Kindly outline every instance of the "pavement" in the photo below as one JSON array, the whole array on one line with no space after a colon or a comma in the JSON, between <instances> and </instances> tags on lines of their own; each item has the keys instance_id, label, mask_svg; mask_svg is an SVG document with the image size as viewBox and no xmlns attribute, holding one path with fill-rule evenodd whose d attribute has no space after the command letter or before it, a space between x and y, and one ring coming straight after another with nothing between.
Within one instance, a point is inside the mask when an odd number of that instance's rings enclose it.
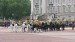
<instances>
[{"instance_id":1,"label":"pavement","mask_svg":"<svg viewBox=\"0 0 75 42\"><path fill-rule=\"evenodd\" d=\"M26 33L28 32L23 33L22 34L21 29L18 29L19 32L15 33L17 32L11 32L11 29L9 28L4 27L0 27L0 42L75 42L75 30L73 30L69 27L67 28L63 31L51 31L38 33Z\"/></svg>"}]
</instances>

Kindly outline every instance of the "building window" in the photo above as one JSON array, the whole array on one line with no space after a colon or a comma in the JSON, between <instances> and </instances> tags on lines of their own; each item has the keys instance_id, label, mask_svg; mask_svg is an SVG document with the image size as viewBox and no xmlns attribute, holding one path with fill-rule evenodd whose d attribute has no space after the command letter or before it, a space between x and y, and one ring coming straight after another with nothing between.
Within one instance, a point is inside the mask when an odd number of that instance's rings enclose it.
<instances>
[{"instance_id":1,"label":"building window","mask_svg":"<svg viewBox=\"0 0 75 42\"><path fill-rule=\"evenodd\" d=\"M39 0L36 0L37 3L39 3Z\"/></svg>"},{"instance_id":2,"label":"building window","mask_svg":"<svg viewBox=\"0 0 75 42\"><path fill-rule=\"evenodd\" d=\"M74 13L75 11L75 4L74 6Z\"/></svg>"},{"instance_id":3,"label":"building window","mask_svg":"<svg viewBox=\"0 0 75 42\"><path fill-rule=\"evenodd\" d=\"M73 1L75 5L75 0L73 0Z\"/></svg>"},{"instance_id":4,"label":"building window","mask_svg":"<svg viewBox=\"0 0 75 42\"><path fill-rule=\"evenodd\" d=\"M60 0L58 0L58 4L60 4Z\"/></svg>"},{"instance_id":5,"label":"building window","mask_svg":"<svg viewBox=\"0 0 75 42\"><path fill-rule=\"evenodd\" d=\"M65 12L66 7L67 6L63 5L63 12Z\"/></svg>"},{"instance_id":6,"label":"building window","mask_svg":"<svg viewBox=\"0 0 75 42\"><path fill-rule=\"evenodd\" d=\"M73 0L69 0L69 3L73 2L71 1Z\"/></svg>"},{"instance_id":7,"label":"building window","mask_svg":"<svg viewBox=\"0 0 75 42\"><path fill-rule=\"evenodd\" d=\"M58 2L58 0L56 0L56 5Z\"/></svg>"},{"instance_id":8,"label":"building window","mask_svg":"<svg viewBox=\"0 0 75 42\"><path fill-rule=\"evenodd\" d=\"M54 0L52 0L52 3L54 3Z\"/></svg>"},{"instance_id":9,"label":"building window","mask_svg":"<svg viewBox=\"0 0 75 42\"><path fill-rule=\"evenodd\" d=\"M68 12L71 12L71 5L68 5Z\"/></svg>"},{"instance_id":10,"label":"building window","mask_svg":"<svg viewBox=\"0 0 75 42\"><path fill-rule=\"evenodd\" d=\"M54 3L54 0L50 0L50 2Z\"/></svg>"},{"instance_id":11,"label":"building window","mask_svg":"<svg viewBox=\"0 0 75 42\"><path fill-rule=\"evenodd\" d=\"M58 8L59 7L55 6L55 13L58 13Z\"/></svg>"},{"instance_id":12,"label":"building window","mask_svg":"<svg viewBox=\"0 0 75 42\"><path fill-rule=\"evenodd\" d=\"M42 5L42 0L40 0L40 4Z\"/></svg>"},{"instance_id":13,"label":"building window","mask_svg":"<svg viewBox=\"0 0 75 42\"><path fill-rule=\"evenodd\" d=\"M39 4L37 3L36 2L35 7L36 14L39 14Z\"/></svg>"},{"instance_id":14,"label":"building window","mask_svg":"<svg viewBox=\"0 0 75 42\"><path fill-rule=\"evenodd\" d=\"M58 13L60 13L60 6L56 6L58 7Z\"/></svg>"},{"instance_id":15,"label":"building window","mask_svg":"<svg viewBox=\"0 0 75 42\"><path fill-rule=\"evenodd\" d=\"M48 0L49 5L52 1L53 4L53 0Z\"/></svg>"},{"instance_id":16,"label":"building window","mask_svg":"<svg viewBox=\"0 0 75 42\"><path fill-rule=\"evenodd\" d=\"M52 13L55 13L55 6L53 6Z\"/></svg>"},{"instance_id":17,"label":"building window","mask_svg":"<svg viewBox=\"0 0 75 42\"><path fill-rule=\"evenodd\" d=\"M52 13L53 7L53 3L51 1L49 4L49 13Z\"/></svg>"},{"instance_id":18,"label":"building window","mask_svg":"<svg viewBox=\"0 0 75 42\"><path fill-rule=\"evenodd\" d=\"M65 0L62 0L62 3L65 3Z\"/></svg>"}]
</instances>

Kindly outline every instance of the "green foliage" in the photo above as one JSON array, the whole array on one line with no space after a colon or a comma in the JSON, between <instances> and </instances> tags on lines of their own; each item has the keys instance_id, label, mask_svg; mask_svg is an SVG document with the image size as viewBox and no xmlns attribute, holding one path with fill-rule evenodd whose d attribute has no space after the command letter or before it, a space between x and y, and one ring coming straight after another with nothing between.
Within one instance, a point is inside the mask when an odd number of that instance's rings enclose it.
<instances>
[{"instance_id":1,"label":"green foliage","mask_svg":"<svg viewBox=\"0 0 75 42\"><path fill-rule=\"evenodd\" d=\"M17 19L17 20L23 17L28 16L29 16L31 12L30 8L31 10L31 5L30 0L0 0L0 17L4 18L5 17L7 19L12 18L13 19Z\"/></svg>"}]
</instances>

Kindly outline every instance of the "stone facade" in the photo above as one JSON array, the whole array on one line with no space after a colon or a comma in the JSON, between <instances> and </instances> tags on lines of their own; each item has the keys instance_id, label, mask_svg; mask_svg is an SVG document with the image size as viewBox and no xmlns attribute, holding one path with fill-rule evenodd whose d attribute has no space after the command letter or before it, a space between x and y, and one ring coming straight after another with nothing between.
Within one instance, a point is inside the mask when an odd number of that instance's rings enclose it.
<instances>
[{"instance_id":1,"label":"stone facade","mask_svg":"<svg viewBox=\"0 0 75 42\"><path fill-rule=\"evenodd\" d=\"M67 18L68 17L73 19L75 16L75 0L31 0L31 16L33 19L37 19L39 15L40 16L46 14L48 18L49 19L50 19L54 18L54 14L57 18L61 17L62 18Z\"/></svg>"}]
</instances>

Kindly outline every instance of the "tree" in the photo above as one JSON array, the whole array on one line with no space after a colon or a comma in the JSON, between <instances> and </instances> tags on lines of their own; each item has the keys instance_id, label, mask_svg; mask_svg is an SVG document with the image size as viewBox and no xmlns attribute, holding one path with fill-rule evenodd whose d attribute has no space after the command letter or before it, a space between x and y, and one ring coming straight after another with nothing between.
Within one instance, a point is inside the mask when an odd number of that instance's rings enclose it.
<instances>
[{"instance_id":1,"label":"tree","mask_svg":"<svg viewBox=\"0 0 75 42\"><path fill-rule=\"evenodd\" d=\"M23 17L28 16L29 16L31 12L30 8L31 10L31 5L30 0L0 0L0 17L4 17L3 18L5 17L7 19L11 18L19 20L17 19L19 19Z\"/></svg>"}]
</instances>

